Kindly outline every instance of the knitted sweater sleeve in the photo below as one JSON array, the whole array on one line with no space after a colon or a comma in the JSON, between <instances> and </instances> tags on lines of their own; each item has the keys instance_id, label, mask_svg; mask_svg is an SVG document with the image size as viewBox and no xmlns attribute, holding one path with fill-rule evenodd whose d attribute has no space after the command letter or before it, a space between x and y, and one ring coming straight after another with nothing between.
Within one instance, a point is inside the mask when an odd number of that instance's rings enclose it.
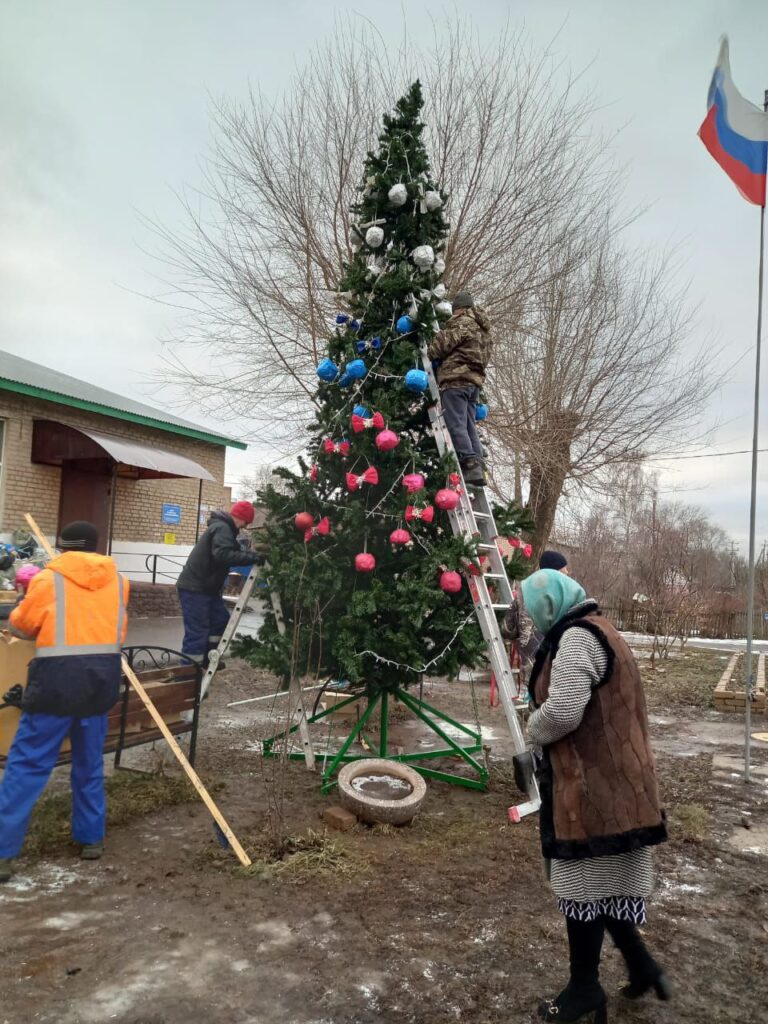
<instances>
[{"instance_id":1,"label":"knitted sweater sleeve","mask_svg":"<svg viewBox=\"0 0 768 1024\"><path fill-rule=\"evenodd\" d=\"M560 739L576 729L580 724L594 687L598 684L607 667L607 656L597 637L584 628L569 628L562 636L557 655L553 663L548 696L540 708L533 712L528 721L528 734L530 742L539 746L546 746Z\"/></svg>"}]
</instances>

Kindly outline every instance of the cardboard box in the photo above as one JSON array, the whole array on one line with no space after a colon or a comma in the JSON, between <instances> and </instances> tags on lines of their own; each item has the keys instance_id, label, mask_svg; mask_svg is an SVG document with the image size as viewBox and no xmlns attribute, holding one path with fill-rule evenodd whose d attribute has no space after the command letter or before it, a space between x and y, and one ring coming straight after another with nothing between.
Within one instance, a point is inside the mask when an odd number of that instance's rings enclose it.
<instances>
[{"instance_id":1,"label":"cardboard box","mask_svg":"<svg viewBox=\"0 0 768 1024\"><path fill-rule=\"evenodd\" d=\"M17 639L6 632L0 632L0 697L17 682L26 687L28 665L35 652L35 642ZM17 708L8 707L0 709L0 755L6 756L13 740L21 713Z\"/></svg>"}]
</instances>

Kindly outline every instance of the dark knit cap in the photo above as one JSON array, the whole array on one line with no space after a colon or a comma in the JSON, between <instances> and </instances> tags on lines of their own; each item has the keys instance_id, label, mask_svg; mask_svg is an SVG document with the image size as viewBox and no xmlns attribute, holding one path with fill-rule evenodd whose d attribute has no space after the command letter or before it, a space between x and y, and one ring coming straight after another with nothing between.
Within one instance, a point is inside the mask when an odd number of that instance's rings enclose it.
<instances>
[{"instance_id":1,"label":"dark knit cap","mask_svg":"<svg viewBox=\"0 0 768 1024\"><path fill-rule=\"evenodd\" d=\"M455 294L452 304L453 308L472 308L474 305L474 301L471 293L467 290L461 290Z\"/></svg>"},{"instance_id":2,"label":"dark knit cap","mask_svg":"<svg viewBox=\"0 0 768 1024\"><path fill-rule=\"evenodd\" d=\"M68 551L78 551L95 552L98 546L99 532L96 526L86 521L75 521L65 526L61 531L58 545L61 550Z\"/></svg>"},{"instance_id":3,"label":"dark knit cap","mask_svg":"<svg viewBox=\"0 0 768 1024\"><path fill-rule=\"evenodd\" d=\"M550 569L558 571L567 566L568 562L565 556L559 552L552 550L545 550L540 557L539 564L539 569Z\"/></svg>"}]
</instances>

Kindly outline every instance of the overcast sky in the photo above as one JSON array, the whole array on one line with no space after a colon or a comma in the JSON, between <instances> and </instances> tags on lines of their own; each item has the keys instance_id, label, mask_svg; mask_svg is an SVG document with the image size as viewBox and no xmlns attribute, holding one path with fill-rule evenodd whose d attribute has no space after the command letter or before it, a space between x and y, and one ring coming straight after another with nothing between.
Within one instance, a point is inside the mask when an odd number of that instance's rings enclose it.
<instances>
[{"instance_id":1,"label":"overcast sky","mask_svg":"<svg viewBox=\"0 0 768 1024\"><path fill-rule=\"evenodd\" d=\"M173 314L141 296L153 290L151 260L143 250L153 245L137 211L172 225L183 223L174 190L198 184L211 130L209 95L245 96L250 82L277 96L319 38L333 32L333 16L357 12L370 18L387 39L400 42L403 12L413 38L430 35L430 17L440 17L444 6L408 0L400 7L361 0L352 7L315 0L67 0L2 0L0 7L0 348L156 405L164 400L150 393L147 378L160 359L160 339L173 332ZM743 354L709 410L715 452L750 448L759 216L739 195L696 138L722 31L730 35L733 77L742 93L758 104L768 83L768 0L604 0L456 0L449 9L472 16L482 39L491 40L508 18L523 25L534 43L544 46L559 32L555 48L576 71L588 67L587 78L602 105L594 126L610 134L618 159L627 165L631 199L652 205L634 232L645 245L680 245L695 300L701 304L699 338L712 333L723 352L710 369L717 376ZM703 507L741 543L747 535L750 460L745 456L658 462L663 490ZM266 455L256 448L231 458L227 477L234 480ZM768 469L761 473L758 541L768 537ZM177 410L189 419L205 420L192 409Z\"/></svg>"}]
</instances>

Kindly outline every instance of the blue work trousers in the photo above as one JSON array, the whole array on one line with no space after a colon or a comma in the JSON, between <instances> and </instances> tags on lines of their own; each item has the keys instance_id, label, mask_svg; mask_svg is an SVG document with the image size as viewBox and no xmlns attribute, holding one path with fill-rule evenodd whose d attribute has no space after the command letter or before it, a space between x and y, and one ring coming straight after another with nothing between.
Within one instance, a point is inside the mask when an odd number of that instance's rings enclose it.
<instances>
[{"instance_id":1,"label":"blue work trousers","mask_svg":"<svg viewBox=\"0 0 768 1024\"><path fill-rule=\"evenodd\" d=\"M102 842L106 826L106 798L104 788L103 753L107 727L107 714L76 718L39 713L23 712L7 760L0 788L0 858L14 858L20 853L33 808L44 789L54 767L63 741L69 736L71 747L72 833L74 841L84 845Z\"/></svg>"},{"instance_id":2,"label":"blue work trousers","mask_svg":"<svg viewBox=\"0 0 768 1024\"><path fill-rule=\"evenodd\" d=\"M444 419L460 462L470 458L477 458L483 461L483 448L475 425L476 409L480 391L479 387L477 386L445 387L440 391Z\"/></svg>"},{"instance_id":3,"label":"blue work trousers","mask_svg":"<svg viewBox=\"0 0 768 1024\"><path fill-rule=\"evenodd\" d=\"M178 592L184 624L184 636L182 644L182 653L198 663L205 662L209 651L216 648L229 621L230 613L222 597L218 594L212 595L178 588Z\"/></svg>"}]
</instances>

